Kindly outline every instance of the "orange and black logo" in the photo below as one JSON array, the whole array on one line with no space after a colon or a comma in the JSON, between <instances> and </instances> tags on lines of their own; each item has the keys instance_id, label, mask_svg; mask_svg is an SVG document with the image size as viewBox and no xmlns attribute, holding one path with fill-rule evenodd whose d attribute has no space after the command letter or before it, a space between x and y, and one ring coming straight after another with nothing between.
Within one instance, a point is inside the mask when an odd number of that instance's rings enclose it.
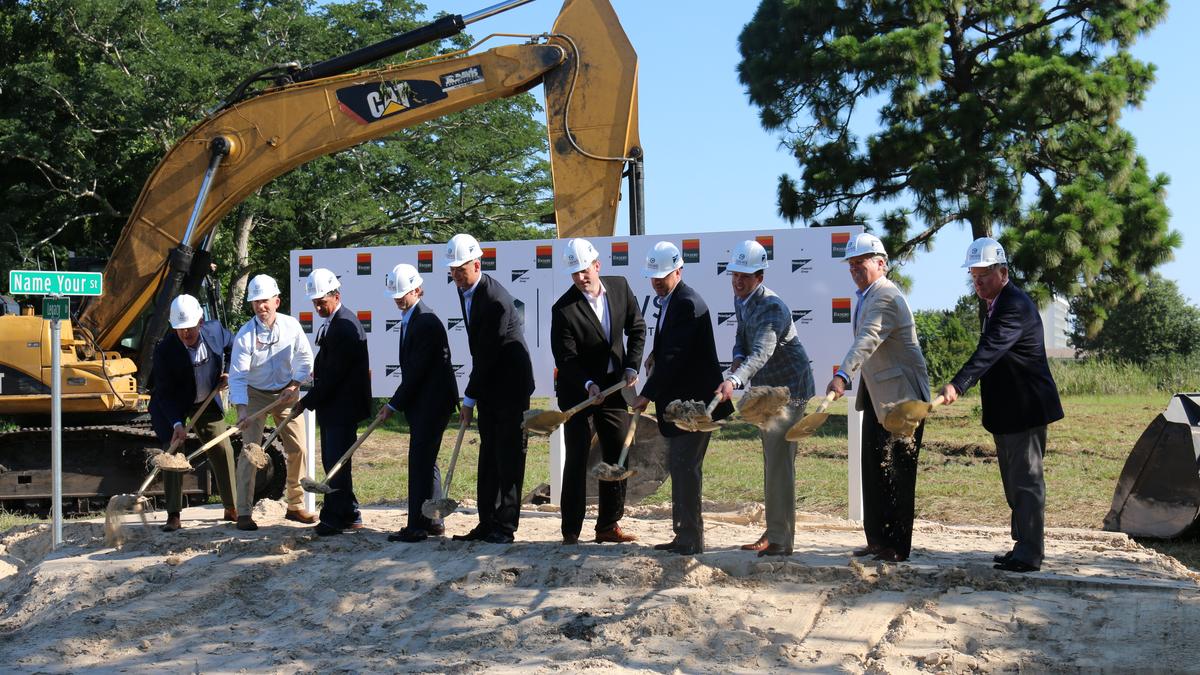
<instances>
[{"instance_id":1,"label":"orange and black logo","mask_svg":"<svg viewBox=\"0 0 1200 675\"><path fill-rule=\"evenodd\" d=\"M628 266L629 262L629 247L628 242L612 242L611 247L611 266Z\"/></svg>"},{"instance_id":2,"label":"orange and black logo","mask_svg":"<svg viewBox=\"0 0 1200 675\"><path fill-rule=\"evenodd\" d=\"M481 269L484 271L495 271L497 268L497 257L496 248L492 247L486 247L482 249L482 256Z\"/></svg>"},{"instance_id":3,"label":"orange and black logo","mask_svg":"<svg viewBox=\"0 0 1200 675\"><path fill-rule=\"evenodd\" d=\"M755 237L756 242L763 246L766 252L767 260L773 260L773 236L764 235Z\"/></svg>"},{"instance_id":4,"label":"orange and black logo","mask_svg":"<svg viewBox=\"0 0 1200 675\"><path fill-rule=\"evenodd\" d=\"M307 277L311 272L313 268L313 257L310 255L301 255L298 260L299 274L301 278Z\"/></svg>"},{"instance_id":5,"label":"orange and black logo","mask_svg":"<svg viewBox=\"0 0 1200 675\"><path fill-rule=\"evenodd\" d=\"M682 249L683 259L685 263L696 263L700 262L700 239L684 239L682 242Z\"/></svg>"},{"instance_id":6,"label":"orange and black logo","mask_svg":"<svg viewBox=\"0 0 1200 675\"><path fill-rule=\"evenodd\" d=\"M371 275L371 253L356 253L357 269L357 275Z\"/></svg>"},{"instance_id":7,"label":"orange and black logo","mask_svg":"<svg viewBox=\"0 0 1200 675\"><path fill-rule=\"evenodd\" d=\"M337 90L336 95L341 111L360 124L368 124L424 106L447 97L440 84L433 81L410 79L348 86Z\"/></svg>"},{"instance_id":8,"label":"orange and black logo","mask_svg":"<svg viewBox=\"0 0 1200 675\"><path fill-rule=\"evenodd\" d=\"M418 272L423 273L431 273L433 269L433 250L418 250L417 254Z\"/></svg>"},{"instance_id":9,"label":"orange and black logo","mask_svg":"<svg viewBox=\"0 0 1200 675\"><path fill-rule=\"evenodd\" d=\"M850 234L842 232L831 233L831 256L834 258L844 258L846 247L850 238Z\"/></svg>"},{"instance_id":10,"label":"orange and black logo","mask_svg":"<svg viewBox=\"0 0 1200 675\"><path fill-rule=\"evenodd\" d=\"M553 247L550 245L540 245L536 247L536 269L548 269L553 267Z\"/></svg>"},{"instance_id":11,"label":"orange and black logo","mask_svg":"<svg viewBox=\"0 0 1200 675\"><path fill-rule=\"evenodd\" d=\"M372 313L368 310L361 310L356 312L356 315L365 332L371 332Z\"/></svg>"},{"instance_id":12,"label":"orange and black logo","mask_svg":"<svg viewBox=\"0 0 1200 675\"><path fill-rule=\"evenodd\" d=\"M299 313L299 321L304 332L311 333L313 329L313 313L311 312L303 311Z\"/></svg>"},{"instance_id":13,"label":"orange and black logo","mask_svg":"<svg viewBox=\"0 0 1200 675\"><path fill-rule=\"evenodd\" d=\"M832 298L832 323L851 323L851 298Z\"/></svg>"}]
</instances>

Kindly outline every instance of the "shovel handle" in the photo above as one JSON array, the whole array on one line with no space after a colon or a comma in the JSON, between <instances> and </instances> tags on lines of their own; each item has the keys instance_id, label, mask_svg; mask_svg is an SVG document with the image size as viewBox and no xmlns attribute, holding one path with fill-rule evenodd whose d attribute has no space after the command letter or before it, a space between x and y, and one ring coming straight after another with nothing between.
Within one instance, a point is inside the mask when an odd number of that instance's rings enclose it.
<instances>
[{"instance_id":1,"label":"shovel handle","mask_svg":"<svg viewBox=\"0 0 1200 675\"><path fill-rule=\"evenodd\" d=\"M826 395L815 412L820 413L824 413L836 398L836 392L830 390Z\"/></svg>"},{"instance_id":2,"label":"shovel handle","mask_svg":"<svg viewBox=\"0 0 1200 675\"><path fill-rule=\"evenodd\" d=\"M376 417L363 433L358 437L337 462L325 477L326 485L336 475L343 466L352 456L359 447L373 431L385 421L382 418Z\"/></svg>"},{"instance_id":3,"label":"shovel handle","mask_svg":"<svg viewBox=\"0 0 1200 675\"><path fill-rule=\"evenodd\" d=\"M711 419L711 417L715 409L720 403L722 398L721 394L717 393L711 401L706 408L705 416Z\"/></svg>"},{"instance_id":4,"label":"shovel handle","mask_svg":"<svg viewBox=\"0 0 1200 675\"><path fill-rule=\"evenodd\" d=\"M298 409L294 406L290 408L289 413L281 422L278 422L276 426L266 439L260 446L265 449L271 445L271 444L286 426L297 416Z\"/></svg>"},{"instance_id":5,"label":"shovel handle","mask_svg":"<svg viewBox=\"0 0 1200 675\"><path fill-rule=\"evenodd\" d=\"M939 406L945 403L945 395L939 395L934 398L930 405L931 408Z\"/></svg>"},{"instance_id":6,"label":"shovel handle","mask_svg":"<svg viewBox=\"0 0 1200 675\"><path fill-rule=\"evenodd\" d=\"M456 463L465 434L468 425L463 420L459 426L445 482L442 490L443 498L447 497L454 473Z\"/></svg>"},{"instance_id":7,"label":"shovel handle","mask_svg":"<svg viewBox=\"0 0 1200 675\"><path fill-rule=\"evenodd\" d=\"M190 433L198 421L200 416L214 399L222 387L218 386L213 388L197 410L191 417L190 421L184 428L184 439ZM165 453L170 454L175 452L182 441L173 440Z\"/></svg>"},{"instance_id":8,"label":"shovel handle","mask_svg":"<svg viewBox=\"0 0 1200 675\"><path fill-rule=\"evenodd\" d=\"M592 404L595 399L589 398L563 412L565 416L569 417L581 411ZM626 386L625 380L621 380L601 392L600 397L601 399L605 398Z\"/></svg>"},{"instance_id":9,"label":"shovel handle","mask_svg":"<svg viewBox=\"0 0 1200 675\"><path fill-rule=\"evenodd\" d=\"M624 469L627 456L635 437L637 424L640 414L635 411L631 415L630 421L626 436L624 440L621 453L617 464Z\"/></svg>"}]
</instances>

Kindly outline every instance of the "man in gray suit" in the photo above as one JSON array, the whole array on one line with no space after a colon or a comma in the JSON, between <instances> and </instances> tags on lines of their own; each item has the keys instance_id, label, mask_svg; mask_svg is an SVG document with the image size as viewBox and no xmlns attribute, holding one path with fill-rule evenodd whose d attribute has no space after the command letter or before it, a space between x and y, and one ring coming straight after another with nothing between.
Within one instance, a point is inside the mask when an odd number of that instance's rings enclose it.
<instances>
[{"instance_id":1,"label":"man in gray suit","mask_svg":"<svg viewBox=\"0 0 1200 675\"><path fill-rule=\"evenodd\" d=\"M723 400L729 400L735 388L745 387L752 379L754 385L788 387L790 400L779 419L760 431L764 457L764 483L767 530L755 543L743 545L742 549L757 551L760 557L768 555L792 555L795 521L795 498L794 465L797 443L785 440L786 431L803 415L807 400L814 395L814 383L810 362L794 327L790 310L782 299L764 285L764 271L768 266L766 249L756 241L746 240L733 250L728 270L732 278L737 327L730 373L717 389Z\"/></svg>"},{"instance_id":2,"label":"man in gray suit","mask_svg":"<svg viewBox=\"0 0 1200 675\"><path fill-rule=\"evenodd\" d=\"M906 560L910 553L914 508L917 461L924 425L919 426L911 441L893 438L881 425L888 405L907 400L929 400L929 388L926 364L918 342L913 316L902 293L887 277L888 257L881 240L864 232L848 242L845 254L851 276L858 289L853 325L855 338L840 367L825 390L842 397L856 372L861 371L855 409L862 411L862 486L867 546L852 552L856 556L874 555L876 559L894 562Z\"/></svg>"}]
</instances>

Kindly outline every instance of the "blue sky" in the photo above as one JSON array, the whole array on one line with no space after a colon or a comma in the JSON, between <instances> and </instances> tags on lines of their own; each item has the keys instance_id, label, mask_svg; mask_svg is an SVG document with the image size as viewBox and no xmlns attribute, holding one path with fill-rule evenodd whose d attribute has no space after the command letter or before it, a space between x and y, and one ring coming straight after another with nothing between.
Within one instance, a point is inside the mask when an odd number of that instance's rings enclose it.
<instances>
[{"instance_id":1,"label":"blue sky","mask_svg":"<svg viewBox=\"0 0 1200 675\"><path fill-rule=\"evenodd\" d=\"M778 229L790 226L776 215L775 187L780 173L799 174L796 164L779 146L779 138L763 130L736 76L738 35L759 4L753 0L695 0L688 2L661 0L611 0L640 58L640 135L646 154L647 233L672 235L689 232ZM1195 303L1200 301L1200 274L1184 272L1200 259L1200 230L1194 223L1200 200L1196 162L1200 155L1200 125L1195 120L1200 101L1188 55L1200 22L1200 3L1175 0L1167 20L1134 47L1134 56L1157 64L1157 81L1141 109L1128 109L1121 123L1135 135L1152 173L1165 172L1171 177L1168 199L1173 229L1183 232L1184 246L1176 251L1175 260L1159 269ZM939 233L933 252L922 254L904 270L914 281L910 301L915 309L949 308L969 288L960 261L970 239L969 230L951 225ZM491 33L541 33L549 30L562 3L555 0L536 1L467 27L476 40ZM467 15L497 0L439 0L427 2L431 17L440 11ZM627 231L626 214L618 216L618 233Z\"/></svg>"}]
</instances>

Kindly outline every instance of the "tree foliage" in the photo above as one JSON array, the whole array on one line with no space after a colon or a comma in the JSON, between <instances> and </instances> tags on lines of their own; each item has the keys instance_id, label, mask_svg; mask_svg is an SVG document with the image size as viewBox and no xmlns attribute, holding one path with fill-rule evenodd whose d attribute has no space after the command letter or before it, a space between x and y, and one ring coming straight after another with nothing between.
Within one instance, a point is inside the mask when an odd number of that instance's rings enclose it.
<instances>
[{"instance_id":1,"label":"tree foliage","mask_svg":"<svg viewBox=\"0 0 1200 675\"><path fill-rule=\"evenodd\" d=\"M1093 336L1089 336L1085 325L1077 318L1071 340L1073 346L1102 358L1144 364L1156 359L1200 354L1200 311L1182 296L1175 282L1153 273L1142 293L1122 298L1111 311L1103 327Z\"/></svg>"},{"instance_id":2,"label":"tree foliage","mask_svg":"<svg viewBox=\"0 0 1200 675\"><path fill-rule=\"evenodd\" d=\"M271 64L293 61L307 64L330 58L427 23L416 0L359 0L325 5L307 0L127 0L0 0L0 173L0 268L54 265L69 253L104 257L112 249L145 180L168 148L247 76ZM232 309L241 309L241 288L249 274L266 271L285 281L288 261L280 252L298 248L380 245L444 240L457 231L469 231L483 238L514 238L544 235L538 218L551 211L544 125L533 118L540 108L531 95L526 94L469 109L309 163L273 181L233 211L219 227L214 249ZM469 36L458 37L392 57L391 62L422 58L469 45Z\"/></svg>"},{"instance_id":3,"label":"tree foliage","mask_svg":"<svg viewBox=\"0 0 1200 675\"><path fill-rule=\"evenodd\" d=\"M877 210L891 257L902 260L929 246L945 225L968 225L974 237L999 235L1012 259L1014 276L1039 300L1055 293L1084 299L1079 305L1088 328L1096 330L1119 298L1138 289L1149 271L1169 258L1181 237L1168 229L1164 174L1152 175L1118 118L1125 107L1141 104L1153 80L1154 66L1133 59L1127 48L1165 17L1166 0L764 0L740 36L740 76L767 129L781 132L802 169L799 181L783 175L778 186L780 214L815 225L863 222L866 206Z\"/></svg>"},{"instance_id":4,"label":"tree foliage","mask_svg":"<svg viewBox=\"0 0 1200 675\"><path fill-rule=\"evenodd\" d=\"M970 358L977 346L980 335L980 326L976 312L976 296L968 295L960 298L953 310L921 310L914 313L914 317L919 343L926 361L931 387L938 387L951 380L961 366Z\"/></svg>"}]
</instances>

